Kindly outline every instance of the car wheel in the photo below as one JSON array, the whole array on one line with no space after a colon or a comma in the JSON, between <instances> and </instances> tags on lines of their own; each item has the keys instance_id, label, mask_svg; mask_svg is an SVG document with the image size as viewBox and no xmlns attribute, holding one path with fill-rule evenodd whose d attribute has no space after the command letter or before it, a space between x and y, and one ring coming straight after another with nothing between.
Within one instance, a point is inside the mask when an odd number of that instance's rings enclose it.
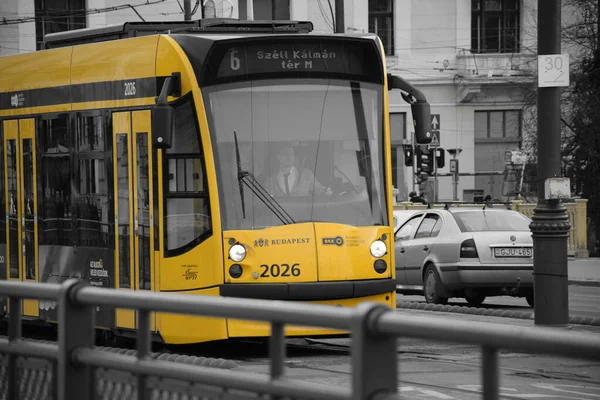
<instances>
[{"instance_id":1,"label":"car wheel","mask_svg":"<svg viewBox=\"0 0 600 400\"><path fill-rule=\"evenodd\" d=\"M528 303L530 307L534 308L534 293L529 293L525 296L527 303Z\"/></svg>"},{"instance_id":2,"label":"car wheel","mask_svg":"<svg viewBox=\"0 0 600 400\"><path fill-rule=\"evenodd\" d=\"M433 265L429 265L425 271L424 280L424 295L427 303L446 304L449 298L440 296L443 289L443 287L437 271Z\"/></svg>"},{"instance_id":3,"label":"car wheel","mask_svg":"<svg viewBox=\"0 0 600 400\"><path fill-rule=\"evenodd\" d=\"M465 296L465 299L470 306L474 307L478 307L485 301L486 297L485 295L475 295L473 296Z\"/></svg>"}]
</instances>

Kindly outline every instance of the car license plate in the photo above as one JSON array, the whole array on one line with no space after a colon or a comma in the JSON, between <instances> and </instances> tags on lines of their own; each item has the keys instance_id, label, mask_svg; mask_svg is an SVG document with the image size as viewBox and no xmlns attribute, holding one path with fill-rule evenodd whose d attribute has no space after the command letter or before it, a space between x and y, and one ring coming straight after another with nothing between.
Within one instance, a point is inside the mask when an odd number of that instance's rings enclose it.
<instances>
[{"instance_id":1,"label":"car license plate","mask_svg":"<svg viewBox=\"0 0 600 400\"><path fill-rule=\"evenodd\" d=\"M528 257L532 257L532 248L526 247L502 247L498 248L494 248L494 257L521 257L525 258Z\"/></svg>"}]
</instances>

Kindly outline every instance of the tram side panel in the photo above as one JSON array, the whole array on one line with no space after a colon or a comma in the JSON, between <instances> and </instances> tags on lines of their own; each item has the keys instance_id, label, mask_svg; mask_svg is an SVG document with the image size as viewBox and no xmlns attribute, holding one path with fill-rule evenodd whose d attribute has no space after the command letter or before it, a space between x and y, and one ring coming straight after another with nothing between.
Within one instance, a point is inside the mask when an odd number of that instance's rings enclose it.
<instances>
[{"instance_id":1,"label":"tram side panel","mask_svg":"<svg viewBox=\"0 0 600 400\"><path fill-rule=\"evenodd\" d=\"M194 71L182 48L170 37L162 35L158 43L156 71L158 76L170 76L175 72L180 73L182 98L172 103L175 109L175 130L171 149L154 150L157 155L158 198L159 232L160 244L156 258L160 260L158 269L160 291L190 295L219 296L219 287L223 282L222 236L216 177L204 107ZM225 339L228 335L225 319L198 317L170 314L158 314L158 330L164 341L171 343L186 343Z\"/></svg>"}]
</instances>

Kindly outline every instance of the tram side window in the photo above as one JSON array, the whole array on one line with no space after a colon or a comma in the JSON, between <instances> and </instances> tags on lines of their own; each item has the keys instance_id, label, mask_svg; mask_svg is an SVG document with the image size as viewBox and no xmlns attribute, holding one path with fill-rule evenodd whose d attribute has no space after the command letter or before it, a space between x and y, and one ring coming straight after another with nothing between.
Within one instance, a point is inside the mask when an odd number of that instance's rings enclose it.
<instances>
[{"instance_id":1,"label":"tram side window","mask_svg":"<svg viewBox=\"0 0 600 400\"><path fill-rule=\"evenodd\" d=\"M175 108L175 131L173 137L172 147L166 151L164 163L165 169L165 241L166 255L171 256L183 253L210 236L212 230L210 209L206 179L204 155L200 145L200 135L192 102L188 101Z\"/></svg>"},{"instance_id":2,"label":"tram side window","mask_svg":"<svg viewBox=\"0 0 600 400\"><path fill-rule=\"evenodd\" d=\"M69 137L69 122L67 114L59 117L42 121L40 132L41 166L40 182L43 195L41 223L40 224L40 244L70 246L72 245L71 185L71 168L70 163L71 159Z\"/></svg>"},{"instance_id":3,"label":"tram side window","mask_svg":"<svg viewBox=\"0 0 600 400\"><path fill-rule=\"evenodd\" d=\"M75 164L76 172L76 193L74 193L77 230L77 246L96 247L109 248L109 205L107 189L107 176L105 158L106 121L103 116L79 116L76 121L75 141L76 145L76 160Z\"/></svg>"}]
</instances>

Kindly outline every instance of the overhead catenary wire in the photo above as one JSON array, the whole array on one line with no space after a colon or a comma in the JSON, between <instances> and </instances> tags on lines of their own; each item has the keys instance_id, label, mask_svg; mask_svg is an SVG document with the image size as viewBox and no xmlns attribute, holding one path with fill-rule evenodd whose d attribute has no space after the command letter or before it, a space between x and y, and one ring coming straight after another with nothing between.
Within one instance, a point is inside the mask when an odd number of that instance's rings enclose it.
<instances>
[{"instance_id":1,"label":"overhead catenary wire","mask_svg":"<svg viewBox=\"0 0 600 400\"><path fill-rule=\"evenodd\" d=\"M69 10L63 10L67 14L60 17L54 17L54 19L64 18L66 16L86 16L92 14L97 14L104 13L126 9L131 9L143 20L144 20L138 12L137 13L136 7L159 4L160 3L165 3L167 0L156 0L152 1L148 0L146 2L137 4L125 4L117 6L91 9ZM31 16L9 19L3 17L0 21L0 25L9 25L27 23L35 22L47 19L47 17L43 15L34 15L36 16ZM48 18L52 20L53 16Z\"/></svg>"}]
</instances>

